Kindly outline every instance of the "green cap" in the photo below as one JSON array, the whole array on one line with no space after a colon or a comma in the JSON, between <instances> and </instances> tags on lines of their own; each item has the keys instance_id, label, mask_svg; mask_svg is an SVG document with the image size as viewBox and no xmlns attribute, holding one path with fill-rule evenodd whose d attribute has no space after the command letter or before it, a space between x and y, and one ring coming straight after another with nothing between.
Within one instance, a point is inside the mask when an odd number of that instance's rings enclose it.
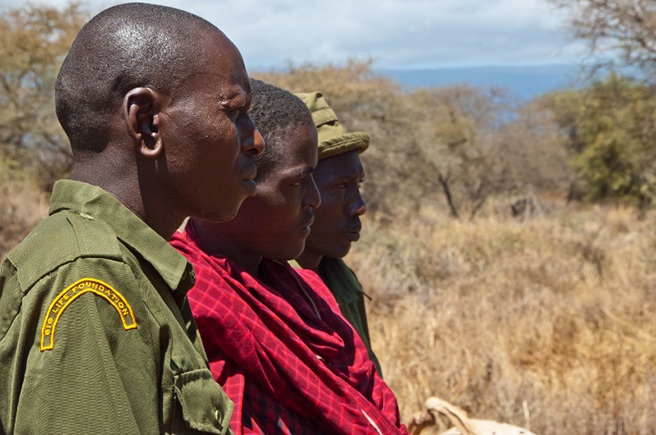
<instances>
[{"instance_id":1,"label":"green cap","mask_svg":"<svg viewBox=\"0 0 656 435\"><path fill-rule=\"evenodd\" d=\"M319 159L325 158L353 150L358 150L359 154L363 152L369 147L370 136L366 133L360 132L347 133L339 122L337 116L333 110L327 103L321 92L296 93L295 95L301 99L311 111L313 120L318 131L319 151Z\"/></svg>"}]
</instances>

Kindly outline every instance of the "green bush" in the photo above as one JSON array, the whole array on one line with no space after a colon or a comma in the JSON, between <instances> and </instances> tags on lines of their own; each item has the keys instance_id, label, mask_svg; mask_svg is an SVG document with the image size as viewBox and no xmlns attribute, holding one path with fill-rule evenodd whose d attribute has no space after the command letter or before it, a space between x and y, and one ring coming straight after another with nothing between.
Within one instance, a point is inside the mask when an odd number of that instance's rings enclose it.
<instances>
[{"instance_id":1,"label":"green bush","mask_svg":"<svg viewBox=\"0 0 656 435\"><path fill-rule=\"evenodd\" d=\"M653 86L611 73L607 78L594 83L588 88L578 91L567 91L555 94L547 98L559 124L568 134L568 146L572 153L571 164L581 174L588 197L595 201L612 199L633 204L643 208L649 207L653 202L656 191L656 91Z\"/></svg>"}]
</instances>

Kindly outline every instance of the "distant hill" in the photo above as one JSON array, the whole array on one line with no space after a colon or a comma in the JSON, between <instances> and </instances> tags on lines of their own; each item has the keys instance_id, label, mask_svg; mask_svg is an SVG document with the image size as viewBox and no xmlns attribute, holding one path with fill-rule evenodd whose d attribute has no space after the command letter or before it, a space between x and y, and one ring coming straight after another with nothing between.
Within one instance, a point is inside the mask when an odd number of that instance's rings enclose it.
<instances>
[{"instance_id":1,"label":"distant hill","mask_svg":"<svg viewBox=\"0 0 656 435\"><path fill-rule=\"evenodd\" d=\"M528 100L536 96L562 88L570 88L575 86L580 70L578 65L544 65L540 66L489 66L427 69L376 69L376 72L393 78L405 87L410 89L420 87L437 87L463 83L479 87L488 87L492 86L508 88L514 96L523 100Z\"/></svg>"}]
</instances>

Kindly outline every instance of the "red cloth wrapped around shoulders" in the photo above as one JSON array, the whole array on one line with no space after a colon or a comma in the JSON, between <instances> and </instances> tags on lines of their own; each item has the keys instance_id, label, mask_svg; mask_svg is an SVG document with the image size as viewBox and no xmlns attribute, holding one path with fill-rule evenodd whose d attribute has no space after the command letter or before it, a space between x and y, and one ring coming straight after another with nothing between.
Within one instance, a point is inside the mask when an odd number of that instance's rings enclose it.
<instances>
[{"instance_id":1,"label":"red cloth wrapped around shoulders","mask_svg":"<svg viewBox=\"0 0 656 435\"><path fill-rule=\"evenodd\" d=\"M193 264L196 275L196 285L187 295L209 359L213 375L236 405L231 424L236 435L255 433L278 434L404 434L408 432L400 422L397 402L390 389L378 375L364 345L355 331L341 315L335 299L316 274L306 270L301 275L288 264L264 259L260 266L258 279L243 271L236 263L222 256L209 256L201 250L192 228L188 226L184 233L176 233L170 243Z\"/></svg>"}]
</instances>

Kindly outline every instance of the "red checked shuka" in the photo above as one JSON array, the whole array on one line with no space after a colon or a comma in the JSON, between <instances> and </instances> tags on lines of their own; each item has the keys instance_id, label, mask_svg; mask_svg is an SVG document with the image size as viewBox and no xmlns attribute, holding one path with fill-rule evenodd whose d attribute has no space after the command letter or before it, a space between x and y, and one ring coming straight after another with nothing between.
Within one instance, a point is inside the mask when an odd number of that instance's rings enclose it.
<instances>
[{"instance_id":1,"label":"red checked shuka","mask_svg":"<svg viewBox=\"0 0 656 435\"><path fill-rule=\"evenodd\" d=\"M397 402L391 390L378 375L363 343L350 325L341 315L334 297L317 276L309 271L302 271L302 276L289 265L266 259L261 262L258 280L245 272L234 262L224 257L207 255L200 248L192 228L175 235L171 242L193 265L196 273L196 284L188 296L210 363L213 375L236 405L231 422L232 429L237 435L254 433L281 434L407 434L406 428L400 422Z\"/></svg>"}]
</instances>

